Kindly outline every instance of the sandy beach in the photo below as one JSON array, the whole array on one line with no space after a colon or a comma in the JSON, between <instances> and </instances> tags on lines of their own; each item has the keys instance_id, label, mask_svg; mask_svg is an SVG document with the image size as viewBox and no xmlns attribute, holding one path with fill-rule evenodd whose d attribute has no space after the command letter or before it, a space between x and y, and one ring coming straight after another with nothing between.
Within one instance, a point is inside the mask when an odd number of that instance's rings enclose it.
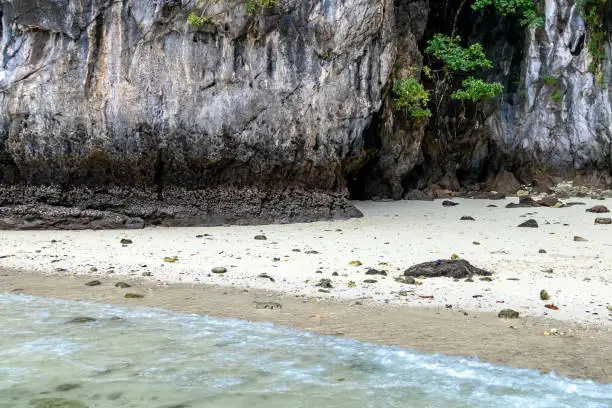
<instances>
[{"instance_id":1,"label":"sandy beach","mask_svg":"<svg viewBox=\"0 0 612 408\"><path fill-rule=\"evenodd\" d=\"M440 201L356 202L365 217L346 221L305 224L195 228L151 228L129 231L1 231L0 236L0 289L42 296L166 307L170 309L252 320L269 320L280 324L384 344L406 345L421 351L477 356L486 361L557 372L561 374L611 383L612 341L612 312L607 309L612 302L612 225L595 225L594 218L601 215L584 211L594 205L610 205L610 200L568 199L585 204L562 208L504 208L517 198L496 201L452 199L460 205L444 208ZM492 280L439 278L417 279L417 286L394 281L406 268L421 262L450 258L453 254L493 273ZM145 298L136 300L124 299L112 283L120 280L129 281ZM255 300L272 297L284 307L278 310L257 309L253 305ZM521 313L518 320L498 319L497 312L508 307ZM531 218L537 221L539 228L521 228L517 225ZM370 268L387 271L387 275L365 275ZM321 279L331 279L331 289L317 286ZM95 278L103 284L87 288L84 283ZM551 295L548 301L539 299L542 288ZM226 273L213 273L212 268L226 268ZM472 216L474 221L459 220L463 216ZM585 241L574 241L574 236L584 237ZM553 303L559 310L544 307ZM267 239L254 239L261 234Z\"/></svg>"}]
</instances>

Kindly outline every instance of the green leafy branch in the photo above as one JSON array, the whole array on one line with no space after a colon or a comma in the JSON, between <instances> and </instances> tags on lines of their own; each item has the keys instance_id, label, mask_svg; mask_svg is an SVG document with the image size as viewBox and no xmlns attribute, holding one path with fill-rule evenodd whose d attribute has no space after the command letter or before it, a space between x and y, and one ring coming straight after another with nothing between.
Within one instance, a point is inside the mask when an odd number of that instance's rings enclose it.
<instances>
[{"instance_id":1,"label":"green leafy branch","mask_svg":"<svg viewBox=\"0 0 612 408\"><path fill-rule=\"evenodd\" d=\"M408 113L411 117L417 121L422 121L431 116L431 112L427 107L429 100L429 93L418 80L411 76L409 77L395 81L393 89L395 100L395 107Z\"/></svg>"},{"instance_id":2,"label":"green leafy branch","mask_svg":"<svg viewBox=\"0 0 612 408\"><path fill-rule=\"evenodd\" d=\"M472 9L479 10L488 6L492 6L503 15L507 15L511 14L518 15L522 17L520 21L522 26L527 26L531 28L536 28L542 25L544 21L543 17L539 16L537 10L537 6L534 0L475 0L472 6Z\"/></svg>"}]
</instances>

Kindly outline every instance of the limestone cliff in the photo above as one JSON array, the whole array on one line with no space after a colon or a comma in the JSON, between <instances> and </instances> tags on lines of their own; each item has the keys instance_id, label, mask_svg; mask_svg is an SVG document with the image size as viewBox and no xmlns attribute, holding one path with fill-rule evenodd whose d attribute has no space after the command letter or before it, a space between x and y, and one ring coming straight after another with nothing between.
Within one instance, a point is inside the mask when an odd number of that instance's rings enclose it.
<instances>
[{"instance_id":1,"label":"limestone cliff","mask_svg":"<svg viewBox=\"0 0 612 408\"><path fill-rule=\"evenodd\" d=\"M202 223L238 220L245 222L291 221L355 215L354 209L345 200L344 170L360 162L364 131L382 104L383 91L395 59L393 4L386 0L364 1L285 1L261 14L248 14L243 0L202 3L138 0L2 0L2 28L0 86L2 90L0 148L2 163L0 178L4 184L59 185L64 189L129 187L134 193L151 190L161 206L186 193L194 203L186 212L197 214ZM189 11L206 12L211 22L195 30L186 22ZM82 193L69 195L85 208L105 208L104 202L79 199ZM4 192L5 206L25 200L21 192ZM72 205L57 192L55 204ZM122 208L139 216L138 210Z\"/></svg>"},{"instance_id":2,"label":"limestone cliff","mask_svg":"<svg viewBox=\"0 0 612 408\"><path fill-rule=\"evenodd\" d=\"M572 0L546 0L542 5L546 24L536 29L522 28L513 16L503 17L494 10L475 12L461 0L284 0L260 13L248 13L244 0L205 1L185 0L0 0L2 28L0 64L0 228L140 227L148 223L168 225L306 221L359 215L347 200L349 192L356 198L386 197L401 198L407 191L435 186L460 190L478 183L497 188L500 173L527 182L548 173L570 174L583 168L598 176L598 182L612 182L612 113L609 83L612 73L609 57L602 66L601 84L587 68L593 57L585 45L591 34ZM497 66L488 74L505 85L504 95L467 115L449 104L440 118L418 126L393 109L392 81L423 66L423 45L429 35L456 29L463 38L482 42ZM191 10L208 17L197 29L186 22ZM609 32L604 47L612 55ZM604 19L610 23L610 6Z\"/></svg>"}]
</instances>

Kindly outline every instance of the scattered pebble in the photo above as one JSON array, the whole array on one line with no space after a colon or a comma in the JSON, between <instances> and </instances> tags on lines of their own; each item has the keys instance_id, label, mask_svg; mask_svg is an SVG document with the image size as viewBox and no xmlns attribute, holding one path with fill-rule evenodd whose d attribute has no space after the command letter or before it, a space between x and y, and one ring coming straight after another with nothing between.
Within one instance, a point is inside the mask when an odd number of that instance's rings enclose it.
<instances>
[{"instance_id":1,"label":"scattered pebble","mask_svg":"<svg viewBox=\"0 0 612 408\"><path fill-rule=\"evenodd\" d=\"M90 287L101 285L101 282L98 280L94 280L90 281L84 284L87 286L91 286Z\"/></svg>"},{"instance_id":2,"label":"scattered pebble","mask_svg":"<svg viewBox=\"0 0 612 408\"><path fill-rule=\"evenodd\" d=\"M612 218L602 217L596 217L594 223L597 224L612 224Z\"/></svg>"},{"instance_id":3,"label":"scattered pebble","mask_svg":"<svg viewBox=\"0 0 612 408\"><path fill-rule=\"evenodd\" d=\"M532 219L530 219L518 225L518 227L536 228L540 227L539 226L536 220Z\"/></svg>"},{"instance_id":4,"label":"scattered pebble","mask_svg":"<svg viewBox=\"0 0 612 408\"><path fill-rule=\"evenodd\" d=\"M498 313L498 317L501 318L511 319L515 319L519 318L519 312L516 311L511 309L503 309Z\"/></svg>"}]
</instances>

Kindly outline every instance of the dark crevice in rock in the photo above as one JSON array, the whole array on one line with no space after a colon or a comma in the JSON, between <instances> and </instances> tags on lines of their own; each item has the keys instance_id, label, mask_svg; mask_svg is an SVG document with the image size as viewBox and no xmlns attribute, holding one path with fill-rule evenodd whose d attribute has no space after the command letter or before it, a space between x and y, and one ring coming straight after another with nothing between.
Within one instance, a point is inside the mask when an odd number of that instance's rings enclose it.
<instances>
[{"instance_id":1,"label":"dark crevice in rock","mask_svg":"<svg viewBox=\"0 0 612 408\"><path fill-rule=\"evenodd\" d=\"M375 179L375 170L378 163L381 145L381 129L382 123L380 113L374 115L370 124L365 130L363 134L363 144L362 153L363 159L358 168L347 173L345 177L350 199L355 200L365 200L371 198L371 192L368 188L373 179Z\"/></svg>"}]
</instances>

